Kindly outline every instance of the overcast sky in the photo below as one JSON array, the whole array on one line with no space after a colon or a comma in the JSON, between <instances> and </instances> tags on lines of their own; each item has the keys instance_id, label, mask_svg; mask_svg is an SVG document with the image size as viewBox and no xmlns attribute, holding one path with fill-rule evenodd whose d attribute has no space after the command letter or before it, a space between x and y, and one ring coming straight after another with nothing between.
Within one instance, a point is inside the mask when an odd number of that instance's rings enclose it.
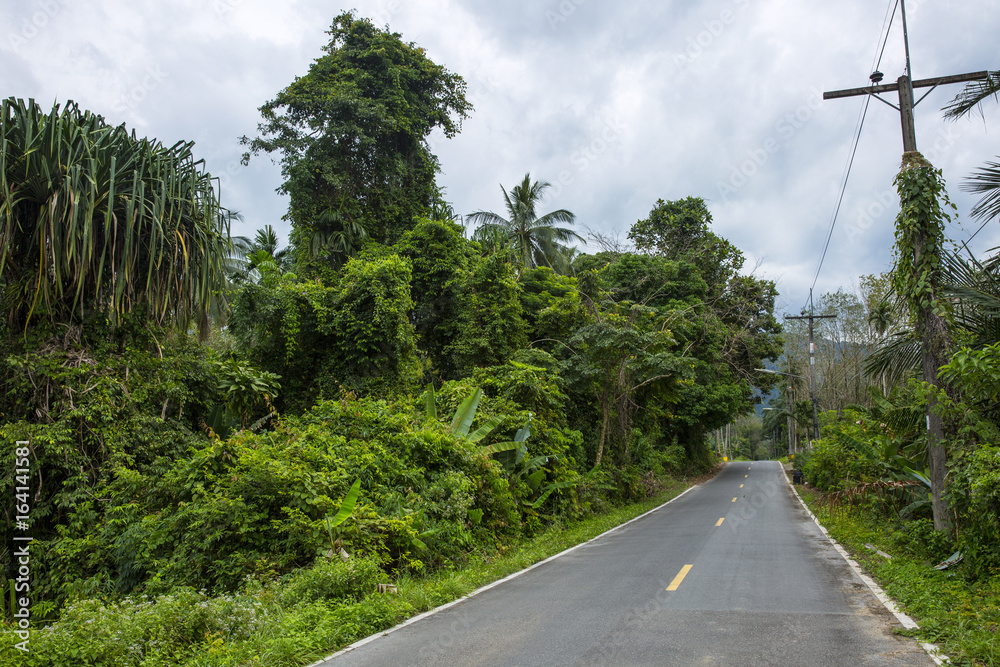
<instances>
[{"instance_id":1,"label":"overcast sky","mask_svg":"<svg viewBox=\"0 0 1000 667\"><path fill-rule=\"evenodd\" d=\"M286 200L274 192L281 182L280 170L263 156L241 167L239 136L255 134L259 106L302 74L321 53L332 18L350 7L426 49L429 58L466 78L475 109L456 139L431 139L443 169L439 179L458 214L481 209L503 211L500 185L514 186L526 173L554 184L542 211L563 207L576 213L579 228L623 235L661 199L703 196L713 213L714 231L740 246L758 273L779 283L779 312L798 313L807 298L834 211L864 97L822 101L822 91L865 86L875 61L890 0L841 0L825 3L784 0L569 0L488 2L484 0L357 0L351 4L317 0L91 0L22 0L0 4L0 79L4 96L32 97L44 106L69 100L165 143L195 140L195 152L221 180L223 204L246 216L232 233L248 235L268 223L287 235ZM850 180L815 293L852 288L859 275L890 269L896 201L892 185L902 151L898 112L875 99L870 104ZM906 4L914 79L1000 68L996 34L1000 16L998 0L908 0ZM953 123L942 120L940 110L961 88L961 84L934 89L916 109L917 146L943 172L959 214L949 236L962 241L980 226L968 216L974 200L959 188L971 171L1000 155L1000 104L985 107L985 117ZM891 82L904 72L902 30L898 11L879 68ZM1000 226L991 222L970 245L978 252L1000 245Z\"/></svg>"}]
</instances>

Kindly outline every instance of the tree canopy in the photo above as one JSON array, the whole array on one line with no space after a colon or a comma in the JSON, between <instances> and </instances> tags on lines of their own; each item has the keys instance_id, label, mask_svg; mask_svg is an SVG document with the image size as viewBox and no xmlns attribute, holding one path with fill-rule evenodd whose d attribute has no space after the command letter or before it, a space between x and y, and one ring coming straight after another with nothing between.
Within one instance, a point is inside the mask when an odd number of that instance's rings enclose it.
<instances>
[{"instance_id":1,"label":"tree canopy","mask_svg":"<svg viewBox=\"0 0 1000 667\"><path fill-rule=\"evenodd\" d=\"M328 33L331 39L305 76L300 77L260 108L263 119L257 139L241 138L248 149L244 161L259 153L279 153L285 181L278 190L291 196L287 217L293 224L292 242L297 248L300 262L307 258L317 235L342 234L356 224L373 240L390 243L415 224L416 216L425 215L438 197L434 179L439 165L426 140L433 129L440 129L446 137L455 137L472 106L465 98L466 83L460 76L431 61L420 47L403 41L401 35L377 28L370 21L346 11L335 18Z\"/></svg>"}]
</instances>

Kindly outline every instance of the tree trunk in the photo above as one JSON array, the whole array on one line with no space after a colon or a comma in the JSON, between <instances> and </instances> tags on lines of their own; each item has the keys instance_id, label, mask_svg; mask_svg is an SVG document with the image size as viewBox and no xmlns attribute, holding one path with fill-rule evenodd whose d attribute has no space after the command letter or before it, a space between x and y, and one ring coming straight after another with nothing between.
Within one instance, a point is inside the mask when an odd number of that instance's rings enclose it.
<instances>
[{"instance_id":1,"label":"tree trunk","mask_svg":"<svg viewBox=\"0 0 1000 667\"><path fill-rule=\"evenodd\" d=\"M942 418L934 409L937 402L935 396L930 396L927 408L927 443L932 491L932 508L935 531L945 531L950 529L951 524L948 504L944 496L946 490L947 458L944 442L944 426ZM948 362L949 336L946 322L929 307L923 310L922 370L925 381L937 388L941 387L937 369Z\"/></svg>"},{"instance_id":2,"label":"tree trunk","mask_svg":"<svg viewBox=\"0 0 1000 667\"><path fill-rule=\"evenodd\" d=\"M596 458L595 467L601 463L606 437L610 411L610 407L607 394L607 390L606 389L601 398L602 412L602 426Z\"/></svg>"}]
</instances>

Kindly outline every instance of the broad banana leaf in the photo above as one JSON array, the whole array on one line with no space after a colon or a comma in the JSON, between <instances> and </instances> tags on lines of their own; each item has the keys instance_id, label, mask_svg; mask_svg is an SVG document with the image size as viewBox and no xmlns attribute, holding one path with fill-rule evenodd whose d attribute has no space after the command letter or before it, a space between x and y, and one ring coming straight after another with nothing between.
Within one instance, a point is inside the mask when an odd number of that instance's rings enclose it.
<instances>
[{"instance_id":1,"label":"broad banana leaf","mask_svg":"<svg viewBox=\"0 0 1000 667\"><path fill-rule=\"evenodd\" d=\"M339 526L350 517L353 512L360 490L361 479L357 479L349 490L342 503L339 511L333 520L333 527Z\"/></svg>"},{"instance_id":2,"label":"broad banana leaf","mask_svg":"<svg viewBox=\"0 0 1000 667\"><path fill-rule=\"evenodd\" d=\"M476 389L476 391L462 402L456 411L451 424L451 433L461 436L466 436L468 433L475 416L482 393L482 389Z\"/></svg>"}]
</instances>

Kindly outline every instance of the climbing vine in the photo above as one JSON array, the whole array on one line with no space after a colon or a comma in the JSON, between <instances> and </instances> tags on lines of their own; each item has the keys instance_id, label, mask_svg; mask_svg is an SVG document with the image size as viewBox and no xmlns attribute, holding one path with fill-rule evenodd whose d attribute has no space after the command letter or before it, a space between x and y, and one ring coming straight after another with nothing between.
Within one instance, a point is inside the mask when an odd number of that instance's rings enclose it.
<instances>
[{"instance_id":1,"label":"climbing vine","mask_svg":"<svg viewBox=\"0 0 1000 667\"><path fill-rule=\"evenodd\" d=\"M940 251L943 245L945 224L952 218L947 209L955 209L946 192L941 170L936 169L918 151L904 153L902 167L894 182L900 198L901 208L896 221L896 269L894 273L894 287L914 312L931 307L938 316L945 316L944 305L937 300L936 289L937 277L940 267Z\"/></svg>"}]
</instances>

